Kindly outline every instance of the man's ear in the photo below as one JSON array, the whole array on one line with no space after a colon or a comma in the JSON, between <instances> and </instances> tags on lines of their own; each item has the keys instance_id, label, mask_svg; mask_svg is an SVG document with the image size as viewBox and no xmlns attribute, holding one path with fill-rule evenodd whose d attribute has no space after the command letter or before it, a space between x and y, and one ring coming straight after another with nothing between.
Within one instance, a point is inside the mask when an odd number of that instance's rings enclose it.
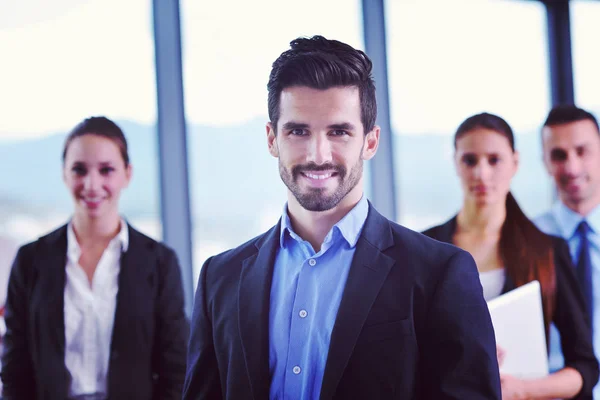
<instances>
[{"instance_id":1,"label":"man's ear","mask_svg":"<svg viewBox=\"0 0 600 400\"><path fill-rule=\"evenodd\" d=\"M545 136L549 134L548 129L548 127L544 127L542 130L542 162L546 171L548 175L552 177L551 164L550 153L549 155L548 150L545 141Z\"/></svg>"},{"instance_id":2,"label":"man's ear","mask_svg":"<svg viewBox=\"0 0 600 400\"><path fill-rule=\"evenodd\" d=\"M279 153L277 144L277 140L276 132L275 128L271 122L268 122L266 126L266 130L268 146L269 153L274 157L278 158L279 157Z\"/></svg>"},{"instance_id":3,"label":"man's ear","mask_svg":"<svg viewBox=\"0 0 600 400\"><path fill-rule=\"evenodd\" d=\"M380 126L374 126L374 128L369 132L366 135L363 146L362 157L363 160L369 160L376 154L378 147L379 143L380 131Z\"/></svg>"}]
</instances>

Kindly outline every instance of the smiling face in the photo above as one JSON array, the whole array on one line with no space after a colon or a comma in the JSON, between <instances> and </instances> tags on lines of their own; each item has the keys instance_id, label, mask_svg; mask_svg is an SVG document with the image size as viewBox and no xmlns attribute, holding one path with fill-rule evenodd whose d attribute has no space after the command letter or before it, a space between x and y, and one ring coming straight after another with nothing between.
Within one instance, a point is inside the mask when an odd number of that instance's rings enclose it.
<instances>
[{"instance_id":1,"label":"smiling face","mask_svg":"<svg viewBox=\"0 0 600 400\"><path fill-rule=\"evenodd\" d=\"M484 206L504 202L510 189L510 184L518 166L518 154L513 151L508 139L503 135L493 130L482 128L477 128L462 135L456 142L455 166L463 188L465 201L473 203L478 206Z\"/></svg>"},{"instance_id":2,"label":"smiling face","mask_svg":"<svg viewBox=\"0 0 600 400\"><path fill-rule=\"evenodd\" d=\"M362 181L363 161L373 157L377 148L380 128L376 127L365 136L361 118L359 90L355 87L338 87L322 90L299 86L283 89L281 96L278 126L267 125L268 144L270 153L279 159L280 176L287 187L290 201L295 201L306 210L319 212L330 210L341 204L353 204L359 200L362 195Z\"/></svg>"},{"instance_id":3,"label":"smiling face","mask_svg":"<svg viewBox=\"0 0 600 400\"><path fill-rule=\"evenodd\" d=\"M600 135L592 120L582 120L574 122L544 127L542 132L544 156L544 163L549 174L553 177L561 199L565 205L578 212L585 214L600 203Z\"/></svg>"},{"instance_id":4,"label":"smiling face","mask_svg":"<svg viewBox=\"0 0 600 400\"><path fill-rule=\"evenodd\" d=\"M69 144L66 152L63 170L63 179L73 198L75 206L75 214L80 217L93 219L98 218L111 218L118 217L118 203L121 191L128 186L131 176L131 165L126 165L118 145L112 139L93 134L85 134L72 140Z\"/></svg>"}]
</instances>

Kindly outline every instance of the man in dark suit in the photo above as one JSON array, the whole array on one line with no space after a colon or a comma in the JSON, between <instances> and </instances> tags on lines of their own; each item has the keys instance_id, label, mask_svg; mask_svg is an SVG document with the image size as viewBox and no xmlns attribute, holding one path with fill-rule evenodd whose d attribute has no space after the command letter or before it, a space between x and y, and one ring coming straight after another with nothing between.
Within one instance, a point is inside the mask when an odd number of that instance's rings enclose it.
<instances>
[{"instance_id":1,"label":"man in dark suit","mask_svg":"<svg viewBox=\"0 0 600 400\"><path fill-rule=\"evenodd\" d=\"M281 178L288 188L288 200L280 222L269 231L239 247L208 259L202 269L196 294L183 399L318 399L500 399L500 384L493 329L473 259L468 253L401 227L380 215L363 196L363 161L375 156L381 131L376 125L375 89L368 56L343 43L316 36L309 39L298 39L274 62L268 86L269 123L266 128L269 153L278 158Z\"/></svg>"}]
</instances>

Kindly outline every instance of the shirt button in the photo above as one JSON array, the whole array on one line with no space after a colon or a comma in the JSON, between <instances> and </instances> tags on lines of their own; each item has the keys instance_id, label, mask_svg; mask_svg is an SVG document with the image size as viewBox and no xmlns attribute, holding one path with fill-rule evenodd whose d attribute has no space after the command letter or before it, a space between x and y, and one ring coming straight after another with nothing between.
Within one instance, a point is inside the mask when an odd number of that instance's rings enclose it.
<instances>
[{"instance_id":1,"label":"shirt button","mask_svg":"<svg viewBox=\"0 0 600 400\"><path fill-rule=\"evenodd\" d=\"M292 370L294 374L298 375L299 373L300 375L301 370L302 369L298 366L294 366Z\"/></svg>"},{"instance_id":2,"label":"shirt button","mask_svg":"<svg viewBox=\"0 0 600 400\"><path fill-rule=\"evenodd\" d=\"M307 315L307 311L305 310L301 310L299 311L299 315L301 318L305 318Z\"/></svg>"},{"instance_id":3,"label":"shirt button","mask_svg":"<svg viewBox=\"0 0 600 400\"><path fill-rule=\"evenodd\" d=\"M317 262L316 261L315 259L309 259L309 265L311 266L315 266Z\"/></svg>"}]
</instances>

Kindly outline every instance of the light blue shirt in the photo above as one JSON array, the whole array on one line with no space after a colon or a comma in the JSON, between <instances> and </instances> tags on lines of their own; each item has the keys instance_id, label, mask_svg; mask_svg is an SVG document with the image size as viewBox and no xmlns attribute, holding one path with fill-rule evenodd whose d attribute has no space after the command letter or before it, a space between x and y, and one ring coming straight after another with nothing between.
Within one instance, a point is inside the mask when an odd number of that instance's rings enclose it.
<instances>
[{"instance_id":1,"label":"light blue shirt","mask_svg":"<svg viewBox=\"0 0 600 400\"><path fill-rule=\"evenodd\" d=\"M344 218L334 225L325 238L320 251L316 254L310 243L299 237L292 229L286 206L282 218L280 237L280 246L276 256L270 298L269 331L269 357L271 384L270 389L270 399L319 399L323 376L327 359L331 335L357 243L368 213L368 203L364 195L359 202Z\"/></svg>"},{"instance_id":2,"label":"light blue shirt","mask_svg":"<svg viewBox=\"0 0 600 400\"><path fill-rule=\"evenodd\" d=\"M554 205L550 211L534 219L534 223L545 233L564 238L568 242L573 263L577 265L580 239L576 231L578 226L584 217L568 208L560 201ZM596 206L585 218L591 228L588 234L592 267L593 295L594 312L593 317L593 344L596 357L600 359L600 237L600 206ZM564 360L560 345L560 334L553 324L550 331L550 345L549 366L551 371L555 371L564 367ZM600 383L594 387L594 399L600 399Z\"/></svg>"}]
</instances>

